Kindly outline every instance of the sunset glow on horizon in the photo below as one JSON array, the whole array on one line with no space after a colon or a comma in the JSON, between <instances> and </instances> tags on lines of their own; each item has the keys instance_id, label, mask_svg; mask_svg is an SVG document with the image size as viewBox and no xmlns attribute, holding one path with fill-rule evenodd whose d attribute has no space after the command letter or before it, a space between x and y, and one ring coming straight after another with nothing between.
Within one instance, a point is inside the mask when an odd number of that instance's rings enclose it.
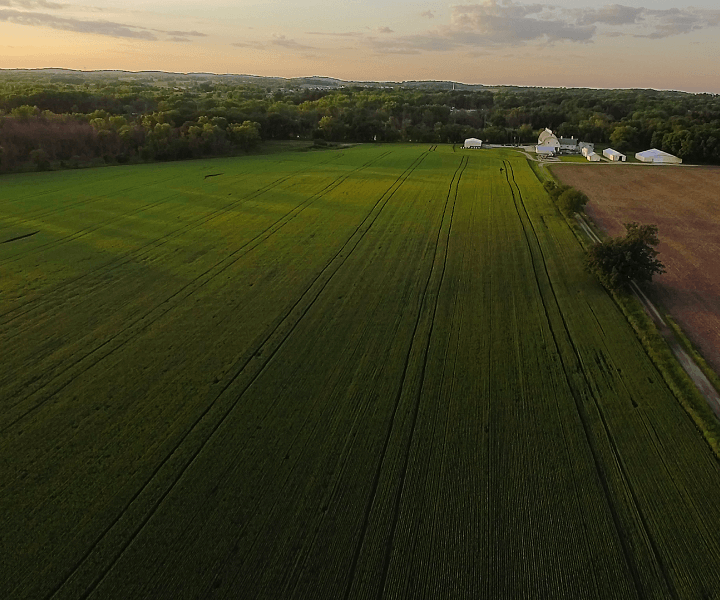
<instances>
[{"instance_id":1,"label":"sunset glow on horizon","mask_svg":"<svg viewBox=\"0 0 720 600\"><path fill-rule=\"evenodd\" d=\"M648 88L720 93L720 11L714 2L703 0L687 6L678 1L600 5L585 1L557 0L550 4L493 0L471 3L353 1L241 0L230 6L215 2L166 2L162 0L114 2L110 0L90 1L90 5L72 1L30 0L0 0L0 69L60 67L81 70L115 69L133 71L213 72L288 77L316 75L364 81L444 80L493 85L521 85L559 87Z\"/></svg>"}]
</instances>

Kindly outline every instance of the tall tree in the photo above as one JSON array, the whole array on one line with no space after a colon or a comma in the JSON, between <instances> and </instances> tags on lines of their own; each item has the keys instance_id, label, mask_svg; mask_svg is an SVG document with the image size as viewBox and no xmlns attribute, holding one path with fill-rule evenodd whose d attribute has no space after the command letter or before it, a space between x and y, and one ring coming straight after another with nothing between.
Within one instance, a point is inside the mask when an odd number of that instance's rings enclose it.
<instances>
[{"instance_id":1,"label":"tall tree","mask_svg":"<svg viewBox=\"0 0 720 600\"><path fill-rule=\"evenodd\" d=\"M627 234L623 237L612 238L604 242L596 244L588 250L586 257L586 267L588 271L596 275L602 284L608 289L617 290L628 286L632 281L641 282L650 282L654 274L660 274L666 271L661 261L657 258L658 252L655 248L659 242L657 235L658 230L656 225L641 225L634 222L624 224Z\"/></svg>"}]
</instances>

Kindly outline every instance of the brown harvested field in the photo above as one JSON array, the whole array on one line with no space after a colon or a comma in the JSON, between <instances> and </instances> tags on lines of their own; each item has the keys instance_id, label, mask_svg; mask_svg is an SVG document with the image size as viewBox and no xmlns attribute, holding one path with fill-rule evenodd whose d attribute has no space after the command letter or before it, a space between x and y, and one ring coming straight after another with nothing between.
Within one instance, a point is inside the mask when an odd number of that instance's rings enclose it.
<instances>
[{"instance_id":1,"label":"brown harvested field","mask_svg":"<svg viewBox=\"0 0 720 600\"><path fill-rule=\"evenodd\" d=\"M716 372L720 372L720 167L633 166L629 165L567 165L553 166L553 173L563 182L585 192L590 199L585 211L603 231L613 236L623 234L623 222L655 223L658 227L661 244L657 247L668 272L656 278L651 288L655 299L671 314Z\"/></svg>"}]
</instances>

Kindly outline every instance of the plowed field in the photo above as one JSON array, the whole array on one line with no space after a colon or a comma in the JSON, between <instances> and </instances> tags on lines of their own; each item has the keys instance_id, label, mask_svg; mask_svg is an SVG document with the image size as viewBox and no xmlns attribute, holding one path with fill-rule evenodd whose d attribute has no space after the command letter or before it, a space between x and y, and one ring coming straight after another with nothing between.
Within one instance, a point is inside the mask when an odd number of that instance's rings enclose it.
<instances>
[{"instance_id":1,"label":"plowed field","mask_svg":"<svg viewBox=\"0 0 720 600\"><path fill-rule=\"evenodd\" d=\"M582 268L582 250L522 157L510 151L453 152L451 147L393 146L2 177L0 192L0 470L0 598L16 600L261 599L569 599L716 598L720 585L720 464L662 380L614 302Z\"/></svg>"},{"instance_id":2,"label":"plowed field","mask_svg":"<svg viewBox=\"0 0 720 600\"><path fill-rule=\"evenodd\" d=\"M715 370L720 373L720 168L695 168L615 166L595 168L564 166L553 167L553 172L564 182L585 192L590 199L585 211L601 228L611 235L620 235L625 231L621 223L633 221L658 224L661 258L668 272L657 277L651 289L654 295L680 325Z\"/></svg>"}]
</instances>

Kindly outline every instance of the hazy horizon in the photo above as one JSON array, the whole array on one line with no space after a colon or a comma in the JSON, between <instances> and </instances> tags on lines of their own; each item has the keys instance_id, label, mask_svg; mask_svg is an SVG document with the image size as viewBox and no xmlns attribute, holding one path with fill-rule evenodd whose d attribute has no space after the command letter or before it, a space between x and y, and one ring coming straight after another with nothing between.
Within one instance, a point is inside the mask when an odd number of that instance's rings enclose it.
<instances>
[{"instance_id":1,"label":"hazy horizon","mask_svg":"<svg viewBox=\"0 0 720 600\"><path fill-rule=\"evenodd\" d=\"M305 0L239 0L230 7L212 0L202 3L191 0L170 3L164 0L128 0L121 4L106 0L90 0L91 4L42 0L0 0L0 69L62 68L86 71L105 70L230 73L285 78L319 76L358 81L446 80L472 84L556 87L635 88L720 93L720 39L720 12L710 0L701 0L690 6L676 0L649 2L597 5L585 0L555 0L552 4L490 0L482 2L376 2Z\"/></svg>"}]
</instances>

